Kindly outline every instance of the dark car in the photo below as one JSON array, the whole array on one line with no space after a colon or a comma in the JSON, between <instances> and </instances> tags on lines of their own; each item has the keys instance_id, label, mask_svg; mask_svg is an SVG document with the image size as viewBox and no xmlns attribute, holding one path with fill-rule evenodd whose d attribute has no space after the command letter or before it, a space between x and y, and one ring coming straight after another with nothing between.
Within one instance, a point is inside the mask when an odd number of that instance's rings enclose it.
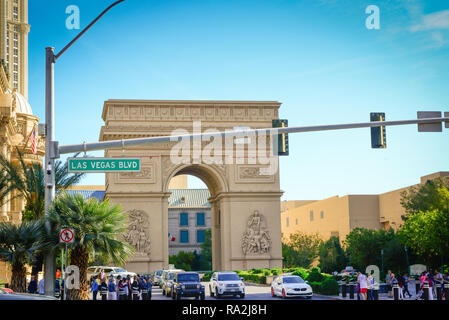
<instances>
[{"instance_id":1,"label":"dark car","mask_svg":"<svg viewBox=\"0 0 449 320\"><path fill-rule=\"evenodd\" d=\"M59 300L54 297L50 297L46 296L33 294L19 293L12 293L9 291L5 290L2 288L0 288L0 300Z\"/></svg>"},{"instance_id":2,"label":"dark car","mask_svg":"<svg viewBox=\"0 0 449 320\"><path fill-rule=\"evenodd\" d=\"M200 278L198 273L192 272L180 272L175 274L173 281L172 294L172 298L178 300L184 297L194 297L199 300L199 299L204 300L205 298L205 288L200 282Z\"/></svg>"}]
</instances>

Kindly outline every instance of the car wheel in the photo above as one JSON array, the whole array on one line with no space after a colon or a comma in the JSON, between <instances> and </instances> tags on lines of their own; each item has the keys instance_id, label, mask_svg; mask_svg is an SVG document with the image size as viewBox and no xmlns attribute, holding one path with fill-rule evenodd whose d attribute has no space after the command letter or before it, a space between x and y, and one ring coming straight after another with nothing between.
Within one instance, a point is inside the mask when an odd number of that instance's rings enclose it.
<instances>
[{"instance_id":1,"label":"car wheel","mask_svg":"<svg viewBox=\"0 0 449 320\"><path fill-rule=\"evenodd\" d=\"M212 297L214 297L214 292L212 290L210 286L209 285L209 290L211 298Z\"/></svg>"},{"instance_id":2,"label":"car wheel","mask_svg":"<svg viewBox=\"0 0 449 320\"><path fill-rule=\"evenodd\" d=\"M271 288L271 294L273 298L276 296L273 288Z\"/></svg>"},{"instance_id":3,"label":"car wheel","mask_svg":"<svg viewBox=\"0 0 449 320\"><path fill-rule=\"evenodd\" d=\"M283 288L282 293L282 298L285 299L286 297L285 291Z\"/></svg>"}]
</instances>

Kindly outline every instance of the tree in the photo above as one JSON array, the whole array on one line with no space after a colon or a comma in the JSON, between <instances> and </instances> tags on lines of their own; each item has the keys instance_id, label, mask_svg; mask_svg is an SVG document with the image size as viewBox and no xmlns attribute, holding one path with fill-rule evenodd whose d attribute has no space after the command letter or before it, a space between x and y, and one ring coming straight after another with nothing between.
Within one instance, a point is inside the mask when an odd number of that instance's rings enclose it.
<instances>
[{"instance_id":1,"label":"tree","mask_svg":"<svg viewBox=\"0 0 449 320\"><path fill-rule=\"evenodd\" d=\"M25 202L25 208L22 214L24 220L30 221L42 218L44 214L45 200L45 174L41 163L32 163L28 164L24 161L22 153L17 149L18 158L19 160L18 164L8 160L4 156L0 155L0 164L11 189L14 189ZM67 162L63 163L59 160L55 162L55 180L56 192L62 191L80 182L85 173L78 173L72 174L68 173L68 166Z\"/></svg>"},{"instance_id":2,"label":"tree","mask_svg":"<svg viewBox=\"0 0 449 320\"><path fill-rule=\"evenodd\" d=\"M396 236L393 229L386 231L382 229L378 230L374 230L363 228L355 228L347 235L344 244L346 253L349 258L349 264L360 270L362 270L369 265L375 265L380 266L382 262L381 259L381 250L385 248L386 244Z\"/></svg>"},{"instance_id":3,"label":"tree","mask_svg":"<svg viewBox=\"0 0 449 320\"><path fill-rule=\"evenodd\" d=\"M427 265L435 265L435 261L438 261L438 257L449 257L449 179L439 179L429 181L425 184L415 188L407 193L403 193L401 202L408 215L403 217L404 223L399 232L400 242L412 249L425 261Z\"/></svg>"},{"instance_id":4,"label":"tree","mask_svg":"<svg viewBox=\"0 0 449 320\"><path fill-rule=\"evenodd\" d=\"M119 206L110 205L108 201L100 202L96 199L83 200L82 195L68 195L64 193L57 197L46 219L53 227L54 232L65 226L69 226L74 230L75 236L75 240L70 251L70 263L78 267L80 272L80 289L67 290L67 298L70 300L88 300L89 296L87 277L87 271L89 255L93 256L97 255L106 261L111 261L117 265L123 265L128 257L134 252L134 248L125 242L118 240L127 229L126 219L126 215Z\"/></svg>"},{"instance_id":5,"label":"tree","mask_svg":"<svg viewBox=\"0 0 449 320\"><path fill-rule=\"evenodd\" d=\"M283 238L282 245L282 255L283 253L285 267L301 267L308 268L312 263L318 256L318 252L319 248L322 243L322 240L318 234L313 234L311 235L298 231L290 235L288 239Z\"/></svg>"},{"instance_id":6,"label":"tree","mask_svg":"<svg viewBox=\"0 0 449 320\"><path fill-rule=\"evenodd\" d=\"M16 292L27 292L26 281L26 265L31 263L33 255L41 250L45 244L42 240L43 224L39 221L34 221L32 222L23 222L19 225L15 225L7 222L0 223L0 259L9 263L12 268L11 289Z\"/></svg>"},{"instance_id":7,"label":"tree","mask_svg":"<svg viewBox=\"0 0 449 320\"><path fill-rule=\"evenodd\" d=\"M10 193L13 189L13 188L9 182L7 174L5 168L1 167L0 170L0 208L7 202L7 198Z\"/></svg>"},{"instance_id":8,"label":"tree","mask_svg":"<svg viewBox=\"0 0 449 320\"><path fill-rule=\"evenodd\" d=\"M201 245L200 258L200 270L212 270L212 246L211 229L206 229L205 232L204 237L204 241Z\"/></svg>"},{"instance_id":9,"label":"tree","mask_svg":"<svg viewBox=\"0 0 449 320\"><path fill-rule=\"evenodd\" d=\"M180 251L177 255L173 255L169 257L169 263L174 265L176 268L181 269L188 271L191 271L194 263L195 257L195 253L191 252Z\"/></svg>"},{"instance_id":10,"label":"tree","mask_svg":"<svg viewBox=\"0 0 449 320\"><path fill-rule=\"evenodd\" d=\"M331 273L334 271L339 271L343 269L347 266L347 258L343 249L340 244L340 241L338 237L332 237L322 244L319 249L319 255L320 265L319 263L320 269L324 272Z\"/></svg>"}]
</instances>

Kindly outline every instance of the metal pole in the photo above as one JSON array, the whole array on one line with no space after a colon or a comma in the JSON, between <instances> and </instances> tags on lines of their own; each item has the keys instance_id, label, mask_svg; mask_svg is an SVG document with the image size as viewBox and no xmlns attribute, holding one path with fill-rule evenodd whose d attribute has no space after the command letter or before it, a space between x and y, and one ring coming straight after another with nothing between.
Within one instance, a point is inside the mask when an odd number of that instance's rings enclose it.
<instances>
[{"instance_id":1,"label":"metal pole","mask_svg":"<svg viewBox=\"0 0 449 320\"><path fill-rule=\"evenodd\" d=\"M383 257L384 251L382 248L381 253L381 263L382 263L381 267L381 271L384 272L384 262Z\"/></svg>"},{"instance_id":2,"label":"metal pole","mask_svg":"<svg viewBox=\"0 0 449 320\"><path fill-rule=\"evenodd\" d=\"M65 263L64 259L64 249L61 248L61 286L61 290L60 294L62 295L62 299L66 299L64 297L65 289L64 291L65 281L65 271L64 267Z\"/></svg>"},{"instance_id":3,"label":"metal pole","mask_svg":"<svg viewBox=\"0 0 449 320\"><path fill-rule=\"evenodd\" d=\"M67 269L68 263L68 245L66 242L65 247L65 266ZM67 300L67 293L65 289L66 285L66 280L64 277L64 300Z\"/></svg>"},{"instance_id":4,"label":"metal pole","mask_svg":"<svg viewBox=\"0 0 449 320\"><path fill-rule=\"evenodd\" d=\"M158 143L175 142L181 139L201 139L222 138L235 136L256 135L258 134L275 135L286 133L298 133L349 129L404 125L417 124L449 122L449 117L443 118L420 119L376 122L352 123L348 124L323 125L313 126L293 127L281 128L270 128L234 131L232 130L223 132L207 133L165 136L146 138L126 139L101 142L59 146L59 154L68 154L72 153L103 150L111 148L121 148Z\"/></svg>"},{"instance_id":5,"label":"metal pole","mask_svg":"<svg viewBox=\"0 0 449 320\"><path fill-rule=\"evenodd\" d=\"M47 215L50 207L55 197L55 180L54 161L52 153L52 144L55 139L54 126L54 68L55 60L53 47L46 47L46 101L45 105L46 113L46 139L45 170L45 215ZM52 250L45 256L44 285L45 296L54 296L55 284L55 254ZM51 227L49 222L47 220L45 227L47 233L51 233Z\"/></svg>"}]
</instances>

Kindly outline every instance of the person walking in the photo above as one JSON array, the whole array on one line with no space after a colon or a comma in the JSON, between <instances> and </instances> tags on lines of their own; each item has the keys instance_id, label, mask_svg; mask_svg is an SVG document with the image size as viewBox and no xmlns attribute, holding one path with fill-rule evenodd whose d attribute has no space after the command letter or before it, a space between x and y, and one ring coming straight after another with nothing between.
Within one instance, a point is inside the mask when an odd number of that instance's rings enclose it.
<instances>
[{"instance_id":1,"label":"person walking","mask_svg":"<svg viewBox=\"0 0 449 320\"><path fill-rule=\"evenodd\" d=\"M99 274L99 279L101 282L104 278L105 280L105 273L104 269L101 269L101 270Z\"/></svg>"},{"instance_id":2,"label":"person walking","mask_svg":"<svg viewBox=\"0 0 449 320\"><path fill-rule=\"evenodd\" d=\"M139 277L137 276L135 276L131 286L132 298L132 300L140 300L140 290Z\"/></svg>"},{"instance_id":3,"label":"person walking","mask_svg":"<svg viewBox=\"0 0 449 320\"><path fill-rule=\"evenodd\" d=\"M132 300L132 290L131 286L132 282L131 281L131 277L128 275L126 279L127 289L125 290L127 293L127 298L128 300Z\"/></svg>"},{"instance_id":4,"label":"person walking","mask_svg":"<svg viewBox=\"0 0 449 320\"><path fill-rule=\"evenodd\" d=\"M368 289L367 277L363 273L359 273L357 280L359 289L362 297L362 300L367 300L367 287Z\"/></svg>"},{"instance_id":5,"label":"person walking","mask_svg":"<svg viewBox=\"0 0 449 320\"><path fill-rule=\"evenodd\" d=\"M108 300L116 300L117 298L116 289L116 285L113 276L110 276L108 284Z\"/></svg>"},{"instance_id":6,"label":"person walking","mask_svg":"<svg viewBox=\"0 0 449 320\"><path fill-rule=\"evenodd\" d=\"M388 270L386 277L386 279L385 281L387 285L388 293L388 297L391 298L393 297L391 278L391 274L392 274L391 270Z\"/></svg>"},{"instance_id":7,"label":"person walking","mask_svg":"<svg viewBox=\"0 0 449 320\"><path fill-rule=\"evenodd\" d=\"M399 287L399 283L397 278L396 278L394 273L391 273L391 282L392 290L395 290L393 289L395 285L398 285ZM400 287L399 289L398 297L400 300Z\"/></svg>"},{"instance_id":8,"label":"person walking","mask_svg":"<svg viewBox=\"0 0 449 320\"><path fill-rule=\"evenodd\" d=\"M399 300L404 300L403 292L403 288L404 284L403 277L401 274L402 273L399 273L397 279L399 287Z\"/></svg>"},{"instance_id":9,"label":"person walking","mask_svg":"<svg viewBox=\"0 0 449 320\"><path fill-rule=\"evenodd\" d=\"M404 273L403 278L403 294L405 298L406 294L411 298L413 296L410 293L408 288L410 281L409 276L408 278L408 273Z\"/></svg>"},{"instance_id":10,"label":"person walking","mask_svg":"<svg viewBox=\"0 0 449 320\"><path fill-rule=\"evenodd\" d=\"M374 291L374 279L371 273L370 273L367 278L367 286L368 296L368 300L374 300L373 289Z\"/></svg>"},{"instance_id":11,"label":"person walking","mask_svg":"<svg viewBox=\"0 0 449 320\"><path fill-rule=\"evenodd\" d=\"M426 276L426 281L428 282L429 286L429 291L428 289L429 294L428 296L428 300L433 300L433 291L435 286L434 285L433 275L429 272L428 272Z\"/></svg>"},{"instance_id":12,"label":"person walking","mask_svg":"<svg viewBox=\"0 0 449 320\"><path fill-rule=\"evenodd\" d=\"M122 280L120 274L117 278L116 285L116 299L119 300L120 300L119 287L120 281Z\"/></svg>"},{"instance_id":13,"label":"person walking","mask_svg":"<svg viewBox=\"0 0 449 320\"><path fill-rule=\"evenodd\" d=\"M130 300L130 286L128 277L123 280L124 296L124 300Z\"/></svg>"},{"instance_id":14,"label":"person walking","mask_svg":"<svg viewBox=\"0 0 449 320\"><path fill-rule=\"evenodd\" d=\"M38 284L34 275L32 275L31 278L31 280L28 286L28 293L32 294L36 294L38 289Z\"/></svg>"},{"instance_id":15,"label":"person walking","mask_svg":"<svg viewBox=\"0 0 449 320\"><path fill-rule=\"evenodd\" d=\"M44 290L45 285L45 281L43 277L39 282L38 289L39 287L39 293L40 295L44 295L45 293L45 288Z\"/></svg>"},{"instance_id":16,"label":"person walking","mask_svg":"<svg viewBox=\"0 0 449 320\"><path fill-rule=\"evenodd\" d=\"M103 278L99 287L100 295L102 300L105 301L107 300L108 294L108 284L106 282L106 278Z\"/></svg>"},{"instance_id":17,"label":"person walking","mask_svg":"<svg viewBox=\"0 0 449 320\"><path fill-rule=\"evenodd\" d=\"M99 289L99 283L98 278L92 277L91 280L92 284L91 286L92 298L93 296L92 300L96 301Z\"/></svg>"},{"instance_id":18,"label":"person walking","mask_svg":"<svg viewBox=\"0 0 449 320\"><path fill-rule=\"evenodd\" d=\"M126 285L125 286L124 280L119 280L118 289L119 295L119 299L120 301L125 300L125 297L127 297L125 289Z\"/></svg>"}]
</instances>

